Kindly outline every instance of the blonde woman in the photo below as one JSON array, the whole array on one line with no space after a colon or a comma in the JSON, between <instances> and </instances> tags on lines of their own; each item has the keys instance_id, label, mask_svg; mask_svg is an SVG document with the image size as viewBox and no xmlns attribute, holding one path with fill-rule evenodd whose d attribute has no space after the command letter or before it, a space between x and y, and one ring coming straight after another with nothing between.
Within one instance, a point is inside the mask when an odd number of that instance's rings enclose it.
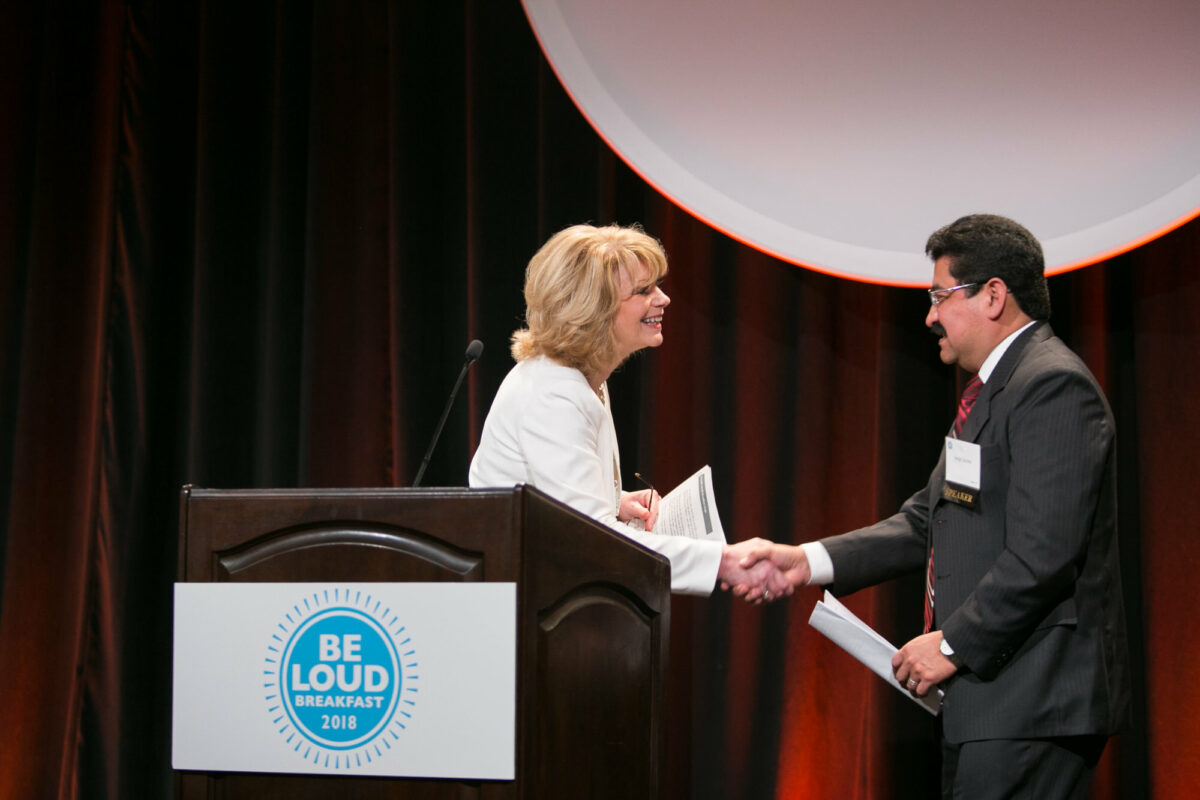
<instances>
[{"instance_id":1,"label":"blonde woman","mask_svg":"<svg viewBox=\"0 0 1200 800\"><path fill-rule=\"evenodd\" d=\"M636 227L576 225L554 235L529 261L525 280L526 328L513 333L512 354L517 363L500 386L484 425L482 439L471 464L469 480L471 487L529 484L666 556L671 562L673 592L709 595L720 581L753 599L791 594L792 585L764 560L749 572L737 565L756 540L731 545L653 534L657 502L651 503L651 489L624 493L621 488L619 452L606 384L608 376L635 351L663 344L663 319L671 300L659 286L669 267L661 244Z\"/></svg>"}]
</instances>

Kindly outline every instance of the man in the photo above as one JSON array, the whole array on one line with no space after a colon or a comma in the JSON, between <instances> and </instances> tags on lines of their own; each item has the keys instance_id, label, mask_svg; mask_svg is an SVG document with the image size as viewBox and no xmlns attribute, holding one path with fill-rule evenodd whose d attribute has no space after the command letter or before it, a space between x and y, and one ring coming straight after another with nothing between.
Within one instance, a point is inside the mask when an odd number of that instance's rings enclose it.
<instances>
[{"instance_id":1,"label":"man","mask_svg":"<svg viewBox=\"0 0 1200 800\"><path fill-rule=\"evenodd\" d=\"M1090 371L1049 329L1050 306L1041 245L1025 228L1003 217L973 214L933 233L925 250L935 263L926 324L938 338L941 359L979 377L971 380L930 481L893 516L866 528L797 547L761 547L743 565L768 556L797 584L817 583L840 596L905 573L926 572L926 632L905 644L892 661L896 679L918 696L943 688L942 789L945 798L1085 797L1106 738L1128 721L1128 663L1117 545L1114 422L1109 406Z\"/></svg>"}]
</instances>

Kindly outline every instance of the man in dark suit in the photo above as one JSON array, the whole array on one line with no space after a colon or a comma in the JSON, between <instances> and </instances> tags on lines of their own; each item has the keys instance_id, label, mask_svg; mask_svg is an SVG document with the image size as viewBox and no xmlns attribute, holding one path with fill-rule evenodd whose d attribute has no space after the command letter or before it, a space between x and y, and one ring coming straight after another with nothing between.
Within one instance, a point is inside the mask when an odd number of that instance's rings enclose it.
<instances>
[{"instance_id":1,"label":"man in dark suit","mask_svg":"<svg viewBox=\"0 0 1200 800\"><path fill-rule=\"evenodd\" d=\"M1129 710L1128 661L1117 544L1114 422L1102 391L1082 361L1051 333L1042 247L1025 228L1003 217L973 214L934 232L925 248L935 264L926 324L938 338L941 360L973 374L930 480L894 516L862 529L796 547L777 545L751 555L771 558L796 584L819 583L840 596L903 574L926 572L926 632L903 645L892 662L896 679L917 696L943 688L943 797L1086 797L1094 766L1108 737L1126 723Z\"/></svg>"}]
</instances>

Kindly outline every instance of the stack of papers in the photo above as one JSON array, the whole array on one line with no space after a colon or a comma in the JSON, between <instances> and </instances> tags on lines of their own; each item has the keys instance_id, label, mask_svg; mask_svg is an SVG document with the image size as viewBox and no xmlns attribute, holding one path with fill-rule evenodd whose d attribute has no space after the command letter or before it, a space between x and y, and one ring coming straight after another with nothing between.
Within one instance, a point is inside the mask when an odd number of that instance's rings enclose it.
<instances>
[{"instance_id":1,"label":"stack of papers","mask_svg":"<svg viewBox=\"0 0 1200 800\"><path fill-rule=\"evenodd\" d=\"M662 497L653 533L723 543L727 542L715 503L711 467L706 465ZM638 530L644 530L644 522L639 518L625 523Z\"/></svg>"},{"instance_id":2,"label":"stack of papers","mask_svg":"<svg viewBox=\"0 0 1200 800\"><path fill-rule=\"evenodd\" d=\"M817 602L809 621L812 626L874 672L890 685L933 715L940 714L943 693L941 689L922 698L914 695L895 679L891 664L897 648L859 619L826 590L823 601Z\"/></svg>"}]
</instances>

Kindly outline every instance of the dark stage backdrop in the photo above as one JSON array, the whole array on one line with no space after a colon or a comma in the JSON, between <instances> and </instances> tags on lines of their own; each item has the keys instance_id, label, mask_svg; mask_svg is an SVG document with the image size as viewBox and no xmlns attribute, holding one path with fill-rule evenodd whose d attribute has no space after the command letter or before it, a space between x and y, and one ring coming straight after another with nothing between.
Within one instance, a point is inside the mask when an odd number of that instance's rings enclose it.
<instances>
[{"instance_id":1,"label":"dark stage backdrop","mask_svg":"<svg viewBox=\"0 0 1200 800\"><path fill-rule=\"evenodd\" d=\"M180 487L401 486L410 484L471 337L486 343L426 474L426 485L461 485L492 394L510 365L506 338L521 320L523 264L550 234L571 222L639 222L665 243L671 259L665 345L627 364L611 381L628 480L636 468L666 488L709 462L730 536L800 541L866 524L889 512L924 482L952 414L959 379L940 364L924 326L925 292L851 283L780 263L719 235L671 205L617 160L574 109L540 54L517 0L450 3L49 0L8 5L0 30L0 520L0 797L124 798L169 796L170 611ZM1200 778L1195 572L1199 559L1199 389L1200 225L1194 222L1134 252L1051 281L1055 330L1083 355L1107 390L1119 423L1123 567L1136 668L1135 726L1107 750L1096 797L1186 797ZM763 611L724 597L675 600L672 620L670 796L684 798L924 798L936 783L933 722L807 628L814 589ZM852 596L850 606L892 639L907 640L920 626L921 584L919 577Z\"/></svg>"}]
</instances>

